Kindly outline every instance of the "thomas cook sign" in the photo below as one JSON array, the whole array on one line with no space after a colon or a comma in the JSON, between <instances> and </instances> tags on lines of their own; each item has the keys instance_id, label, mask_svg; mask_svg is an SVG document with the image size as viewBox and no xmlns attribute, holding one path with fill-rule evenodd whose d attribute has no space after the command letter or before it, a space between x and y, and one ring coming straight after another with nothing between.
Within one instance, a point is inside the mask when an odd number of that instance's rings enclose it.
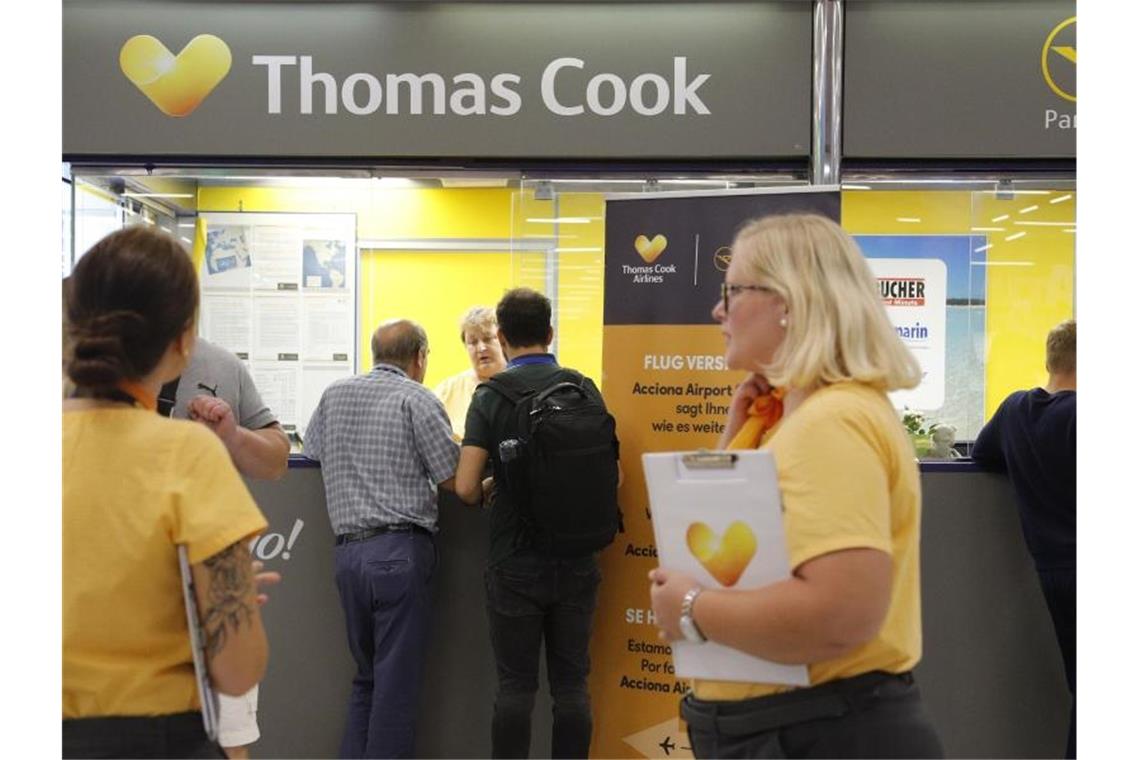
<instances>
[{"instance_id":1,"label":"thomas cook sign","mask_svg":"<svg viewBox=\"0 0 1140 760\"><path fill-rule=\"evenodd\" d=\"M445 12L432 4L345 4L334 9L311 3L186 3L70 0L64 3L64 154L77 159L102 155L409 157L807 157L810 140L810 86L811 10L806 3L610 4L481 3L448 5Z\"/></svg>"}]
</instances>

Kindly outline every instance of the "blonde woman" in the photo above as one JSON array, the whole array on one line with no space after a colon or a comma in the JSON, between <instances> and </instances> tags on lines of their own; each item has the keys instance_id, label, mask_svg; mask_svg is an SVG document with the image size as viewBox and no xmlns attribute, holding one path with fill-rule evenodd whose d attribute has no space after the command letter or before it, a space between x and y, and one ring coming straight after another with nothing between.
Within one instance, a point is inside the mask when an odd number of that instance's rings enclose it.
<instances>
[{"instance_id":1,"label":"blonde woman","mask_svg":"<svg viewBox=\"0 0 1140 760\"><path fill-rule=\"evenodd\" d=\"M494 309L486 306L474 306L467 311L460 322L460 337L466 348L472 368L445 379L436 386L433 391L443 404L451 421L455 439L461 441L464 435L467 412L476 386L505 369L506 361L497 336L498 326Z\"/></svg>"},{"instance_id":2,"label":"blonde woman","mask_svg":"<svg viewBox=\"0 0 1140 760\"><path fill-rule=\"evenodd\" d=\"M680 706L696 757L939 757L943 752L910 673L921 657L919 570L920 482L913 451L886 393L919 384L921 369L898 338L880 302L876 282L854 241L832 221L812 215L787 215L751 222L737 235L721 296L712 313L725 335L728 367L749 372L732 399L721 448L765 448L774 455L784 507L784 525L793 574L788 580L751 590L707 589L682 573L659 567L650 574L652 603L663 639L711 640L773 662L808 665L811 687L799 689L760 683L697 681Z\"/></svg>"}]
</instances>

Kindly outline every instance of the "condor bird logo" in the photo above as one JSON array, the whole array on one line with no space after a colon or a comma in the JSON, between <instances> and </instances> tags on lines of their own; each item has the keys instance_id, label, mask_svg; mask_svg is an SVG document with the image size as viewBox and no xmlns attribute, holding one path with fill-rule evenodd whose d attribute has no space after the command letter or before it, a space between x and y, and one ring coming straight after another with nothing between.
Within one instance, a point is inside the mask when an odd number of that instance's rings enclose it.
<instances>
[{"instance_id":1,"label":"condor bird logo","mask_svg":"<svg viewBox=\"0 0 1140 760\"><path fill-rule=\"evenodd\" d=\"M1076 67L1077 61L1076 38L1076 16L1062 22L1052 29L1046 39L1041 52L1041 67L1044 79L1049 88L1060 97L1070 102L1076 103Z\"/></svg>"}]
</instances>

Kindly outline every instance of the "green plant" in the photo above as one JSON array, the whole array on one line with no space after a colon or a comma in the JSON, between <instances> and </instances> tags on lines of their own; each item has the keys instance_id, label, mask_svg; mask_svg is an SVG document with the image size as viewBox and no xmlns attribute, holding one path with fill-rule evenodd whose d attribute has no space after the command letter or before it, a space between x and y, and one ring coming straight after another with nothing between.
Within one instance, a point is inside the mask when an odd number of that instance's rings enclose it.
<instances>
[{"instance_id":1,"label":"green plant","mask_svg":"<svg viewBox=\"0 0 1140 760\"><path fill-rule=\"evenodd\" d=\"M920 412L904 407L904 412L902 416L902 423L908 432L912 437L928 435L933 424L927 422L924 415Z\"/></svg>"}]
</instances>

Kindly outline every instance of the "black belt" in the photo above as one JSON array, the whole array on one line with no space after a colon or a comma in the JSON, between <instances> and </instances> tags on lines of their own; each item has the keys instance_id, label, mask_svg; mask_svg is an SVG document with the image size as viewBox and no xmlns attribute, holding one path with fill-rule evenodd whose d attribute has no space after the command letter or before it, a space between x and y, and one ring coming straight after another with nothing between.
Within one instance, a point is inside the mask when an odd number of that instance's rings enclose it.
<instances>
[{"instance_id":1,"label":"black belt","mask_svg":"<svg viewBox=\"0 0 1140 760\"><path fill-rule=\"evenodd\" d=\"M876 696L883 684L900 683L909 686L914 683L910 671L899 674L874 671L857 676L828 682L811 687L737 701L712 701L697 699L690 693L681 702L681 715L688 724L697 730L712 731L725 736L746 736L772 730L784 726L825 718L835 718L847 714L860 699Z\"/></svg>"},{"instance_id":2,"label":"black belt","mask_svg":"<svg viewBox=\"0 0 1140 760\"><path fill-rule=\"evenodd\" d=\"M335 541L337 546L347 543L364 540L382 534L388 533L419 532L431 537L433 533L421 525L409 523L401 523L375 527L356 532L337 535Z\"/></svg>"}]
</instances>

